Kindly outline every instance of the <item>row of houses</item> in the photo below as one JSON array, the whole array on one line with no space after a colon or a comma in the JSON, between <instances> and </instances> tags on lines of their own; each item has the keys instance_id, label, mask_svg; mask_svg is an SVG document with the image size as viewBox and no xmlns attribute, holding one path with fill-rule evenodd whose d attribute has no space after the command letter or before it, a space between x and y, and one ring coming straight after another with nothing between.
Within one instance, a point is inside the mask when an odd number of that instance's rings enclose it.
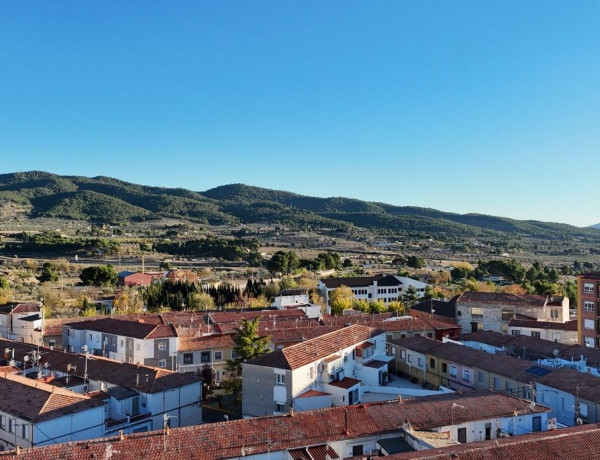
<instances>
[{"instance_id":1,"label":"row of houses","mask_svg":"<svg viewBox=\"0 0 600 460\"><path fill-rule=\"evenodd\" d=\"M186 426L201 423L202 384L199 378L152 367L119 362L87 354L76 354L9 340L0 339L0 349L4 349L4 358L2 362L0 385L2 396L0 400L0 446L7 448L42 445L71 440L93 438L111 435L121 431L128 433L155 430L163 427L166 418L172 426Z\"/></svg>"},{"instance_id":2,"label":"row of houses","mask_svg":"<svg viewBox=\"0 0 600 460\"><path fill-rule=\"evenodd\" d=\"M592 374L565 367L557 368L499 353L493 354L458 343L450 342L444 343L421 337L388 341L388 351L394 358L397 369L412 377L435 387L442 385L457 390L468 391L486 388L511 394L552 408L552 415L560 425L567 426L583 423L595 423L599 421L600 395L597 390L600 379Z\"/></svg>"},{"instance_id":3,"label":"row of houses","mask_svg":"<svg viewBox=\"0 0 600 460\"><path fill-rule=\"evenodd\" d=\"M399 455L403 452L427 452L431 449L444 447L459 448L461 444L475 447L486 440L502 440L512 435L524 435L536 431L543 432L549 437L560 433L547 431L549 409L538 405L532 408L527 401L499 393L484 391L468 394L447 394L424 399L398 400L275 415L175 429L166 428L160 431L49 446L37 449L24 449L11 453L23 459L74 458L175 458L222 459L246 458L270 460L360 458L383 455Z\"/></svg>"}]
</instances>

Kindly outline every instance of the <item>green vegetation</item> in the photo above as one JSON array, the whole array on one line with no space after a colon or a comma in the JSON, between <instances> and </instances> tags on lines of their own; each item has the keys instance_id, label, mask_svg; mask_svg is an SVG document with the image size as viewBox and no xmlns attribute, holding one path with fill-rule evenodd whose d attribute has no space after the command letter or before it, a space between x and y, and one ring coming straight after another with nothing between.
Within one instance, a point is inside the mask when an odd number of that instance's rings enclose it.
<instances>
[{"instance_id":1,"label":"green vegetation","mask_svg":"<svg viewBox=\"0 0 600 460\"><path fill-rule=\"evenodd\" d=\"M91 178L71 176L60 176L43 172L29 172L0 175L0 200L8 200L31 208L31 217L57 217L90 221L119 223L169 217L210 224L241 223L282 223L294 228L316 228L347 232L355 226L407 235L426 237L434 234L440 237L483 237L498 238L503 235L519 238L527 237L566 242L576 239L588 243L600 243L600 230L596 228L578 228L570 225L532 221L522 221L478 214L461 215L426 208L399 206L342 198L320 198L238 184L222 186L200 193L189 190L142 186L104 177Z\"/></svg>"},{"instance_id":2,"label":"green vegetation","mask_svg":"<svg viewBox=\"0 0 600 460\"><path fill-rule=\"evenodd\" d=\"M117 282L117 273L112 265L108 265L106 266L94 266L83 269L80 275L80 279L84 285L107 286L115 285Z\"/></svg>"}]
</instances>

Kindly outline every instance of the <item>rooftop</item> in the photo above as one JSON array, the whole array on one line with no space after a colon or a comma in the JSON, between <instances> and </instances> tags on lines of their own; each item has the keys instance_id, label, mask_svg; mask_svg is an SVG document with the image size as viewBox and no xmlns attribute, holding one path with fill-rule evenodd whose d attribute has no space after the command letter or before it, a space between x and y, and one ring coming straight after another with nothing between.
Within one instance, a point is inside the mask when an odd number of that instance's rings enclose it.
<instances>
[{"instance_id":1,"label":"rooftop","mask_svg":"<svg viewBox=\"0 0 600 460\"><path fill-rule=\"evenodd\" d=\"M396 433L405 420L409 420L414 429L429 429L452 425L452 404L457 401L465 408L454 412L454 424L513 416L515 409L522 413L541 413L549 410L538 405L532 412L528 402L502 394L483 391L461 395L448 394L402 401L391 401L329 408L284 415L260 417L171 429L167 436L161 431L125 435L122 441L115 437L67 443L34 449L22 449L19 458L36 459L60 458L64 459L105 458L107 452L118 453L120 458L152 459L156 458L171 459L189 458L204 459L222 459L317 446L342 440Z\"/></svg>"},{"instance_id":2,"label":"rooftop","mask_svg":"<svg viewBox=\"0 0 600 460\"><path fill-rule=\"evenodd\" d=\"M79 330L90 330L108 334L118 335L140 339L159 338L164 338L177 336L175 330L168 326L148 323L144 320L133 321L124 319L110 318L103 318L99 319L94 319L69 323L65 323L64 326Z\"/></svg>"},{"instance_id":3,"label":"rooftop","mask_svg":"<svg viewBox=\"0 0 600 460\"><path fill-rule=\"evenodd\" d=\"M548 296L538 295L521 295L506 293L486 292L466 291L455 302L462 304L468 303L478 304L520 305L526 305L532 307L544 307L548 299Z\"/></svg>"},{"instance_id":4,"label":"rooftop","mask_svg":"<svg viewBox=\"0 0 600 460\"><path fill-rule=\"evenodd\" d=\"M370 286L377 282L378 286L401 286L403 283L393 276L391 275L383 275L379 275L366 277L352 277L330 278L322 279L320 280L329 290L343 286L352 287L363 287Z\"/></svg>"}]
</instances>

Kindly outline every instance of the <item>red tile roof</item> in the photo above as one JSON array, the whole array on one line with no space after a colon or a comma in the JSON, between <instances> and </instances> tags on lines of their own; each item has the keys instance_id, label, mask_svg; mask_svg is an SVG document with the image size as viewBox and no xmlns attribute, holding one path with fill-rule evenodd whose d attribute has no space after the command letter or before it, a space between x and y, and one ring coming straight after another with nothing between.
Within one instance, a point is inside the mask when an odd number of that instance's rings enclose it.
<instances>
[{"instance_id":1,"label":"red tile roof","mask_svg":"<svg viewBox=\"0 0 600 460\"><path fill-rule=\"evenodd\" d=\"M305 392L296 397L297 398L317 397L320 396L330 396L330 393L323 392L315 390L309 390Z\"/></svg>"},{"instance_id":2,"label":"red tile roof","mask_svg":"<svg viewBox=\"0 0 600 460\"><path fill-rule=\"evenodd\" d=\"M231 334L215 335L202 337L184 338L179 338L179 351L197 351L215 349L224 349L233 348L235 345Z\"/></svg>"},{"instance_id":3,"label":"red tile roof","mask_svg":"<svg viewBox=\"0 0 600 460\"><path fill-rule=\"evenodd\" d=\"M457 393L412 399L400 402L392 401L329 408L279 416L269 416L171 429L168 435L161 431L125 435L122 441L116 437L74 442L31 449L22 449L19 458L44 460L59 458L66 460L73 460L85 458L105 458L107 451L121 459L146 460L159 458L167 460L190 458L205 460L222 459L317 446L333 442L370 436L379 436L396 433L405 420L409 420L414 429L431 429L452 424L451 405L457 401L465 408L454 412L454 424L512 416L516 410L522 413L542 413L550 410L537 405L533 411L529 407L529 402L503 394L484 391L466 393L461 396Z\"/></svg>"},{"instance_id":4,"label":"red tile roof","mask_svg":"<svg viewBox=\"0 0 600 460\"><path fill-rule=\"evenodd\" d=\"M140 339L175 337L177 332L172 327L148 323L144 320L133 321L114 318L104 318L100 319L95 319L63 324L75 330L90 330L108 334L112 334Z\"/></svg>"},{"instance_id":5,"label":"red tile roof","mask_svg":"<svg viewBox=\"0 0 600 460\"><path fill-rule=\"evenodd\" d=\"M342 380L330 382L329 385L330 385L344 389L348 389L355 386L360 384L362 382L359 380L347 377L346 377L342 379Z\"/></svg>"},{"instance_id":6,"label":"red tile roof","mask_svg":"<svg viewBox=\"0 0 600 460\"><path fill-rule=\"evenodd\" d=\"M571 320L564 323L557 322L543 321L530 320L516 319L511 319L508 325L512 327L524 327L528 328L549 329L568 331L577 331L577 320Z\"/></svg>"}]
</instances>

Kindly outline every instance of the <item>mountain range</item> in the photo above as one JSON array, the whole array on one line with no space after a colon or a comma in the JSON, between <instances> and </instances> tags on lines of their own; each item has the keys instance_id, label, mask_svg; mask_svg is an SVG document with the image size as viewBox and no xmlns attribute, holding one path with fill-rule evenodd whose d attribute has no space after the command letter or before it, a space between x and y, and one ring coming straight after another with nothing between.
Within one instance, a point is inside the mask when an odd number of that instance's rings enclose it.
<instances>
[{"instance_id":1,"label":"mountain range","mask_svg":"<svg viewBox=\"0 0 600 460\"><path fill-rule=\"evenodd\" d=\"M143 186L104 176L93 177L63 176L45 172L32 171L0 175L0 203L14 202L26 208L30 217L47 217L116 223L164 218L175 218L216 225L232 222L247 223L278 223L300 227L313 227L345 229L355 226L398 233L415 232L456 236L473 236L505 233L539 238L558 239L578 238L600 241L600 228L581 228L565 224L513 219L479 214L457 214L426 208L393 205L341 197L321 198L239 184L224 185L202 192L178 188Z\"/></svg>"}]
</instances>

